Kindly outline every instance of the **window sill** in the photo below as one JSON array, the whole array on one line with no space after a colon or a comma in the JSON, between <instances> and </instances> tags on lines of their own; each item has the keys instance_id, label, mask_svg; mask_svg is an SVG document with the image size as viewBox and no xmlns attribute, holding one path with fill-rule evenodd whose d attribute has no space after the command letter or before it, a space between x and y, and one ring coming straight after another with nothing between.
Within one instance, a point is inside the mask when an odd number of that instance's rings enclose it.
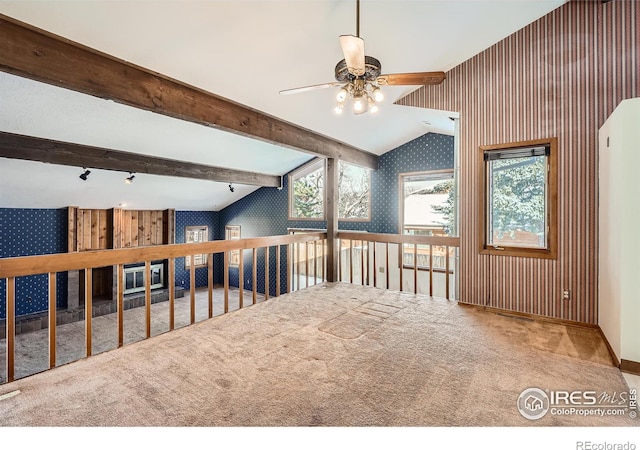
<instances>
[{"instance_id":1,"label":"window sill","mask_svg":"<svg viewBox=\"0 0 640 450\"><path fill-rule=\"evenodd\" d=\"M496 249L491 247L481 248L480 254L487 255L505 256L544 259L557 259L556 253L550 250L546 249L521 248L509 247L501 247L501 249Z\"/></svg>"}]
</instances>

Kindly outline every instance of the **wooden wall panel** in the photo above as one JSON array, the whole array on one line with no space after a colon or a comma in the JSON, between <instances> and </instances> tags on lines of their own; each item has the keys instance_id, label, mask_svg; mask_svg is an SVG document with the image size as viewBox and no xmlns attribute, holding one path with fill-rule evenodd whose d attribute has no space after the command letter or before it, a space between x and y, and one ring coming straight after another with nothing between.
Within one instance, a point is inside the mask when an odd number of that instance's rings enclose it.
<instances>
[{"instance_id":1,"label":"wooden wall panel","mask_svg":"<svg viewBox=\"0 0 640 450\"><path fill-rule=\"evenodd\" d=\"M571 1L448 72L447 78L441 85L424 87L399 100L397 104L460 112L460 234L461 242L460 301L585 323L597 324L597 179L598 129L622 99L640 96L640 1L618 0L610 3ZM480 255L477 190L481 188L482 163L478 146L545 138L558 137L558 260ZM571 300L562 300L563 288L571 291Z\"/></svg>"},{"instance_id":2,"label":"wooden wall panel","mask_svg":"<svg viewBox=\"0 0 640 450\"><path fill-rule=\"evenodd\" d=\"M132 210L130 218L130 227L131 231L130 242L129 247L137 247L138 245L139 234L138 221L139 220L138 215L138 211ZM127 246L126 243L125 241L125 246ZM125 225L126 227L126 222Z\"/></svg>"},{"instance_id":3,"label":"wooden wall panel","mask_svg":"<svg viewBox=\"0 0 640 450\"><path fill-rule=\"evenodd\" d=\"M114 241L118 241L121 248L157 245L162 245L170 243L175 243L175 210L118 210L119 219L115 219L116 213L114 213ZM118 227L120 238L116 237Z\"/></svg>"},{"instance_id":4,"label":"wooden wall panel","mask_svg":"<svg viewBox=\"0 0 640 450\"><path fill-rule=\"evenodd\" d=\"M78 207L68 207L68 252L73 252L77 251L77 213Z\"/></svg>"},{"instance_id":5,"label":"wooden wall panel","mask_svg":"<svg viewBox=\"0 0 640 450\"><path fill-rule=\"evenodd\" d=\"M68 241L69 251L81 251L145 246L175 243L175 210L124 210L116 208L107 210L79 209L75 207L68 207Z\"/></svg>"},{"instance_id":6,"label":"wooden wall panel","mask_svg":"<svg viewBox=\"0 0 640 450\"><path fill-rule=\"evenodd\" d=\"M175 244L175 209L168 209L163 211L163 215L162 219L163 225L163 243L168 244Z\"/></svg>"},{"instance_id":7,"label":"wooden wall panel","mask_svg":"<svg viewBox=\"0 0 640 450\"><path fill-rule=\"evenodd\" d=\"M123 217L123 213L122 209L117 208L113 208L111 211L112 222L113 238L113 248L123 248L123 231L122 227Z\"/></svg>"}]
</instances>

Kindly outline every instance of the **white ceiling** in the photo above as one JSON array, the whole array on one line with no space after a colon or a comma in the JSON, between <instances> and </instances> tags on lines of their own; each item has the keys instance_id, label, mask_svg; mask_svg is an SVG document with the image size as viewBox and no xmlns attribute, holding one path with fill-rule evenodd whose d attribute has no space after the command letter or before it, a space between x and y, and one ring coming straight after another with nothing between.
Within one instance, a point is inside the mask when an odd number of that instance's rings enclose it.
<instances>
[{"instance_id":1,"label":"white ceiling","mask_svg":"<svg viewBox=\"0 0 640 450\"><path fill-rule=\"evenodd\" d=\"M418 87L385 87L385 101L376 116L343 114L337 117L332 111L335 93L333 88L285 96L278 94L280 90L333 81L333 69L342 56L337 37L341 34L355 34L355 0L237 0L231 1L147 0L90 0L0 1L0 13L198 87L375 154L380 155L427 132L453 133L449 113L393 105L394 101ZM22 134L237 169L282 175L311 158L308 154L148 112L2 73L0 73L0 131ZM567 1L563 0L361 0L360 36L365 39L366 53L381 60L383 73L449 70ZM110 208L125 204L131 209L219 210L255 190L256 186L237 186L233 194L224 183L138 174L131 186L121 182L127 174L94 170L86 183L78 178L83 169L0 158L0 207L56 208L71 205L96 208Z\"/></svg>"}]
</instances>

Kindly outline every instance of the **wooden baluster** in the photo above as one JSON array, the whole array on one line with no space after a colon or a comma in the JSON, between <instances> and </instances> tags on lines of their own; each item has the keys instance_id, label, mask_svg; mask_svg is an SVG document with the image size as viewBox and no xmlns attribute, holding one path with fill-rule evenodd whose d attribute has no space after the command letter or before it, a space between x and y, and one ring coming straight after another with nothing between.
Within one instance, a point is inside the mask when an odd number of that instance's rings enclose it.
<instances>
[{"instance_id":1,"label":"wooden baluster","mask_svg":"<svg viewBox=\"0 0 640 450\"><path fill-rule=\"evenodd\" d=\"M353 248L353 240L349 239L349 274L350 272L349 280L352 285L353 283L353 256L352 252Z\"/></svg>"},{"instance_id":2,"label":"wooden baluster","mask_svg":"<svg viewBox=\"0 0 640 450\"><path fill-rule=\"evenodd\" d=\"M337 257L338 261L338 281L342 281L343 264L342 263L342 239L338 239L338 253Z\"/></svg>"},{"instance_id":3,"label":"wooden baluster","mask_svg":"<svg viewBox=\"0 0 640 450\"><path fill-rule=\"evenodd\" d=\"M49 357L49 369L54 368L56 364L56 300L57 296L56 287L56 273L49 273L48 281L49 279L48 312Z\"/></svg>"},{"instance_id":4,"label":"wooden baluster","mask_svg":"<svg viewBox=\"0 0 640 450\"><path fill-rule=\"evenodd\" d=\"M418 292L418 282L417 278L418 272L418 265L417 256L418 258L417 249L417 244L414 244L414 293L417 294Z\"/></svg>"},{"instance_id":5,"label":"wooden baluster","mask_svg":"<svg viewBox=\"0 0 640 450\"><path fill-rule=\"evenodd\" d=\"M313 285L315 286L317 283L317 253L318 241L314 241L313 244Z\"/></svg>"},{"instance_id":6,"label":"wooden baluster","mask_svg":"<svg viewBox=\"0 0 640 450\"><path fill-rule=\"evenodd\" d=\"M169 297L169 327L170 331L174 330L175 326L175 258L169 258L168 263L168 269Z\"/></svg>"},{"instance_id":7,"label":"wooden baluster","mask_svg":"<svg viewBox=\"0 0 640 450\"><path fill-rule=\"evenodd\" d=\"M389 289L390 278L389 273L389 244L390 243L386 242L386 266L385 270L386 274L386 289Z\"/></svg>"},{"instance_id":8,"label":"wooden baluster","mask_svg":"<svg viewBox=\"0 0 640 450\"><path fill-rule=\"evenodd\" d=\"M149 338L151 335L151 268L150 261L145 261L145 307L146 329L146 338Z\"/></svg>"},{"instance_id":9,"label":"wooden baluster","mask_svg":"<svg viewBox=\"0 0 640 450\"><path fill-rule=\"evenodd\" d=\"M375 241L371 244L373 244L373 283L374 287L377 287L377 266L376 247L376 243Z\"/></svg>"},{"instance_id":10,"label":"wooden baluster","mask_svg":"<svg viewBox=\"0 0 640 450\"><path fill-rule=\"evenodd\" d=\"M92 268L85 268L85 352L87 358L92 355Z\"/></svg>"},{"instance_id":11,"label":"wooden baluster","mask_svg":"<svg viewBox=\"0 0 640 450\"><path fill-rule=\"evenodd\" d=\"M244 290L244 265L243 256L244 254L243 250L238 250L239 254L239 283L238 281L239 289L239 309L243 308L244 304L243 298Z\"/></svg>"},{"instance_id":12,"label":"wooden baluster","mask_svg":"<svg viewBox=\"0 0 640 450\"><path fill-rule=\"evenodd\" d=\"M195 289L196 285L195 276L195 264L194 257L192 254L190 265L190 324L195 324Z\"/></svg>"},{"instance_id":13,"label":"wooden baluster","mask_svg":"<svg viewBox=\"0 0 640 450\"><path fill-rule=\"evenodd\" d=\"M449 300L450 298L450 289L449 284L450 280L449 275L450 264L449 260L450 254L450 247L446 245L446 264L445 271L446 277L445 275L446 281L446 299Z\"/></svg>"},{"instance_id":14,"label":"wooden baluster","mask_svg":"<svg viewBox=\"0 0 640 450\"><path fill-rule=\"evenodd\" d=\"M276 292L275 294L277 298L280 294L281 290L281 273L280 275L281 269L281 246L277 244L276 249Z\"/></svg>"},{"instance_id":15,"label":"wooden baluster","mask_svg":"<svg viewBox=\"0 0 640 450\"><path fill-rule=\"evenodd\" d=\"M399 251L400 262L400 266L399 279L400 289L401 293L403 290L403 284L404 264L404 244L400 242L399 246L400 252Z\"/></svg>"},{"instance_id":16,"label":"wooden baluster","mask_svg":"<svg viewBox=\"0 0 640 450\"><path fill-rule=\"evenodd\" d=\"M207 257L208 281L208 318L212 318L214 313L213 308L213 303L214 281L214 264L213 260L214 254L208 254Z\"/></svg>"},{"instance_id":17,"label":"wooden baluster","mask_svg":"<svg viewBox=\"0 0 640 450\"><path fill-rule=\"evenodd\" d=\"M430 289L429 287L430 296L433 296L433 246L429 244L429 281Z\"/></svg>"},{"instance_id":18,"label":"wooden baluster","mask_svg":"<svg viewBox=\"0 0 640 450\"><path fill-rule=\"evenodd\" d=\"M305 288L309 288L309 247L308 242L305 242L305 278L306 282L305 284Z\"/></svg>"},{"instance_id":19,"label":"wooden baluster","mask_svg":"<svg viewBox=\"0 0 640 450\"><path fill-rule=\"evenodd\" d=\"M118 347L122 347L124 344L124 276L124 265L119 263L116 267L116 290L117 288L116 297L117 323L118 333Z\"/></svg>"},{"instance_id":20,"label":"wooden baluster","mask_svg":"<svg viewBox=\"0 0 640 450\"><path fill-rule=\"evenodd\" d=\"M225 251L223 254L224 258L224 313L229 313L229 252Z\"/></svg>"},{"instance_id":21,"label":"wooden baluster","mask_svg":"<svg viewBox=\"0 0 640 450\"><path fill-rule=\"evenodd\" d=\"M296 243L296 261L297 279L296 290L300 290L301 282L300 253L300 247L299 243Z\"/></svg>"},{"instance_id":22,"label":"wooden baluster","mask_svg":"<svg viewBox=\"0 0 640 450\"><path fill-rule=\"evenodd\" d=\"M293 257L292 244L288 244L287 247L287 292L292 292L293 276L292 269L293 265L293 261L292 259Z\"/></svg>"},{"instance_id":23,"label":"wooden baluster","mask_svg":"<svg viewBox=\"0 0 640 450\"><path fill-rule=\"evenodd\" d=\"M365 270L364 261L365 257L364 248L364 241L360 241L361 247L360 253L361 265L361 285L365 285Z\"/></svg>"},{"instance_id":24,"label":"wooden baluster","mask_svg":"<svg viewBox=\"0 0 640 450\"><path fill-rule=\"evenodd\" d=\"M269 247L265 247L265 291L264 296L265 294L265 300L268 300L269 298L270 282L269 277L270 279L270 249ZM279 285L279 280L278 283Z\"/></svg>"},{"instance_id":25,"label":"wooden baluster","mask_svg":"<svg viewBox=\"0 0 640 450\"><path fill-rule=\"evenodd\" d=\"M6 349L7 375L7 382L13 382L15 379L15 277L6 278L6 333L7 345Z\"/></svg>"},{"instance_id":26,"label":"wooden baluster","mask_svg":"<svg viewBox=\"0 0 640 450\"><path fill-rule=\"evenodd\" d=\"M256 305L257 299L257 292L256 288L257 282L257 248L253 248L252 251L252 304Z\"/></svg>"},{"instance_id":27,"label":"wooden baluster","mask_svg":"<svg viewBox=\"0 0 640 450\"><path fill-rule=\"evenodd\" d=\"M326 273L327 263L327 259L325 254L324 253L324 249L326 248L327 244L327 240L323 238L322 243L322 257L321 261L322 267L322 280L323 282L327 281Z\"/></svg>"}]
</instances>

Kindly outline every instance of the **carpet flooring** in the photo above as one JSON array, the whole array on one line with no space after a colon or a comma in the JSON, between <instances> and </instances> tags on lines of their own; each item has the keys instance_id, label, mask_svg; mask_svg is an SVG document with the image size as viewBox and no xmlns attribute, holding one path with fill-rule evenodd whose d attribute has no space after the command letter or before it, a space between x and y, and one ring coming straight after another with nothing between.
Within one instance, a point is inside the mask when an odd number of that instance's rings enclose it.
<instances>
[{"instance_id":1,"label":"carpet flooring","mask_svg":"<svg viewBox=\"0 0 640 450\"><path fill-rule=\"evenodd\" d=\"M339 283L324 283L230 313L0 386L0 395L20 392L0 400L0 424L4 426L39 426L279 427L525 426L638 426L640 422L628 416L548 415L536 421L523 418L516 406L519 394L534 386L546 391L577 390L619 394L629 389L618 369L612 366L595 330L520 319L477 310L444 299Z\"/></svg>"}]
</instances>

